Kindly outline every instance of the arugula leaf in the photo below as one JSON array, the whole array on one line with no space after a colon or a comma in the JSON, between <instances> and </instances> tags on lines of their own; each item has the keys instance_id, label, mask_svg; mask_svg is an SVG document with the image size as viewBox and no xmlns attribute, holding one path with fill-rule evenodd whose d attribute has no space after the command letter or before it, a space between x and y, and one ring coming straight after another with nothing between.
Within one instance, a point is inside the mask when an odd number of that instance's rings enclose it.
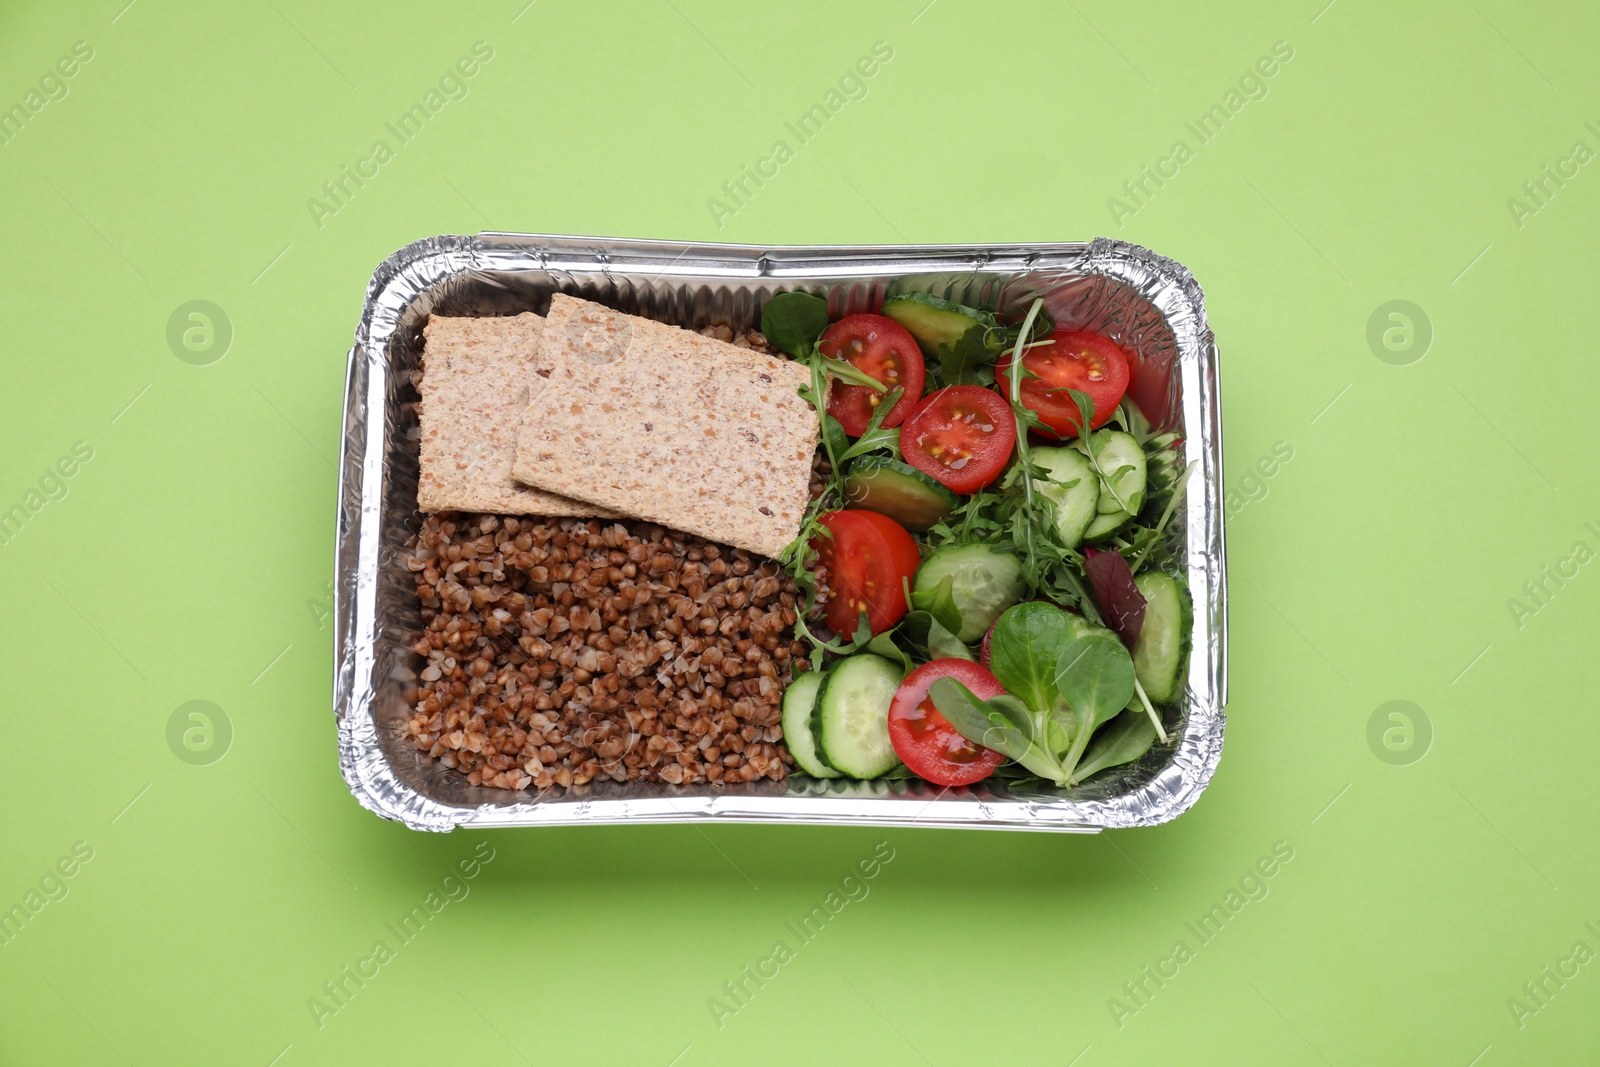
<instances>
[{"instance_id":1,"label":"arugula leaf","mask_svg":"<svg viewBox=\"0 0 1600 1067\"><path fill-rule=\"evenodd\" d=\"M1002 494L1009 506L995 517L1001 532L1010 539L1024 562L1024 577L1029 594L1075 605L1091 618L1098 618L1073 570L1077 565L1071 551L1055 541L1055 514L1053 502L1035 490L1036 483L1048 475L1031 460L1028 433L1044 426L1036 413L1021 403L1021 384L1026 378L1037 378L1022 362L1022 354L1043 312L1043 300L1035 298L1018 332L1011 358L1012 373L1008 374L1009 388L1007 398L1017 423L1016 462L1001 483Z\"/></svg>"},{"instance_id":2,"label":"arugula leaf","mask_svg":"<svg viewBox=\"0 0 1600 1067\"><path fill-rule=\"evenodd\" d=\"M900 428L886 429L879 428L867 431L840 455L841 463L874 452L885 452L897 460L903 460L899 445L901 433ZM894 402L891 400L880 406L880 410L884 410Z\"/></svg>"},{"instance_id":3,"label":"arugula leaf","mask_svg":"<svg viewBox=\"0 0 1600 1067\"><path fill-rule=\"evenodd\" d=\"M852 652L864 647L873 637L867 613L863 610L859 615L857 628L846 651Z\"/></svg>"},{"instance_id":4,"label":"arugula leaf","mask_svg":"<svg viewBox=\"0 0 1600 1067\"><path fill-rule=\"evenodd\" d=\"M880 430L882 422L904 394L904 388L897 386L885 394L870 416L864 436Z\"/></svg>"},{"instance_id":5,"label":"arugula leaf","mask_svg":"<svg viewBox=\"0 0 1600 1067\"><path fill-rule=\"evenodd\" d=\"M1142 506L1142 496L1137 493L1123 494L1122 487L1126 474L1138 470L1133 464L1125 464L1103 474L1102 484L1121 509L1136 516ZM1100 467L1098 453L1092 460L1097 472L1104 470Z\"/></svg>"},{"instance_id":6,"label":"arugula leaf","mask_svg":"<svg viewBox=\"0 0 1600 1067\"><path fill-rule=\"evenodd\" d=\"M931 588L919 589L912 593L911 605L913 609L926 612L949 633L954 634L960 631L962 624L961 616L953 595L954 575L948 575L940 582Z\"/></svg>"},{"instance_id":7,"label":"arugula leaf","mask_svg":"<svg viewBox=\"0 0 1600 1067\"><path fill-rule=\"evenodd\" d=\"M842 464L839 455L850 443L839 422L826 411L827 378L821 366L821 359L813 350L806 361L810 371L810 382L799 389L799 395L810 403L818 416L822 449L828 461L830 474L825 490L809 504L807 515L808 523L836 505L835 501L842 501L844 493ZM807 603L808 609L814 606L814 598Z\"/></svg>"},{"instance_id":8,"label":"arugula leaf","mask_svg":"<svg viewBox=\"0 0 1600 1067\"><path fill-rule=\"evenodd\" d=\"M819 351L814 357L819 362L826 373L831 376L852 384L869 388L881 393L887 392L889 386L847 362L822 355Z\"/></svg>"},{"instance_id":9,"label":"arugula leaf","mask_svg":"<svg viewBox=\"0 0 1600 1067\"><path fill-rule=\"evenodd\" d=\"M1133 762L1139 759L1153 746L1156 736L1154 727L1142 711L1129 710L1122 713L1108 726L1097 734L1093 743L1075 769L1074 777L1081 782L1103 769Z\"/></svg>"},{"instance_id":10,"label":"arugula leaf","mask_svg":"<svg viewBox=\"0 0 1600 1067\"><path fill-rule=\"evenodd\" d=\"M828 325L827 301L812 294L800 291L791 291L774 295L766 304L761 318L761 331L768 341L782 351L796 358L805 358Z\"/></svg>"},{"instance_id":11,"label":"arugula leaf","mask_svg":"<svg viewBox=\"0 0 1600 1067\"><path fill-rule=\"evenodd\" d=\"M952 511L927 531L923 538L930 547L939 548L947 545L978 542L995 543L1001 540L1013 506L1013 502L999 492L981 491L962 499Z\"/></svg>"},{"instance_id":12,"label":"arugula leaf","mask_svg":"<svg viewBox=\"0 0 1600 1067\"><path fill-rule=\"evenodd\" d=\"M904 393L903 387L896 387L886 395L873 411L866 429L853 445L846 447L839 456L839 461L843 463L855 457L879 450L889 451L895 459L900 459L899 442L900 432L899 428L883 429L880 424ZM832 420L841 435L844 431L837 420Z\"/></svg>"},{"instance_id":13,"label":"arugula leaf","mask_svg":"<svg viewBox=\"0 0 1600 1067\"><path fill-rule=\"evenodd\" d=\"M1108 472L1101 464L1101 455L1110 439L1110 431L1101 430L1081 435L1079 439L1079 450L1086 455L1099 479L1102 493L1108 493L1121 510L1136 516L1143 507L1147 486L1141 486L1138 491L1124 495L1123 484L1126 480L1125 475L1138 469L1133 464L1124 464ZM1093 403L1087 395L1076 390L1069 390L1078 407L1080 418L1086 412L1093 412Z\"/></svg>"},{"instance_id":14,"label":"arugula leaf","mask_svg":"<svg viewBox=\"0 0 1600 1067\"><path fill-rule=\"evenodd\" d=\"M1039 300L1040 305L1040 312L1036 317L1024 343L1028 345L1035 345L1047 342L1056 329L1056 323L1051 313L1041 305L1043 300ZM1017 330L1018 336L1021 336L1022 330Z\"/></svg>"},{"instance_id":15,"label":"arugula leaf","mask_svg":"<svg viewBox=\"0 0 1600 1067\"><path fill-rule=\"evenodd\" d=\"M836 455L837 461L841 466L850 447L849 438L839 421L824 411L821 416L821 432L824 447L830 456L830 463Z\"/></svg>"},{"instance_id":16,"label":"arugula leaf","mask_svg":"<svg viewBox=\"0 0 1600 1067\"><path fill-rule=\"evenodd\" d=\"M1179 503L1185 495L1188 481L1198 466L1197 461L1188 464L1177 478L1171 491L1171 495L1155 527L1148 530L1148 537L1130 562L1130 569L1136 573L1149 554L1160 542L1169 521Z\"/></svg>"},{"instance_id":17,"label":"arugula leaf","mask_svg":"<svg viewBox=\"0 0 1600 1067\"><path fill-rule=\"evenodd\" d=\"M1079 439L1090 437L1095 408L1093 399L1085 392L1070 388L1066 389L1077 408L1078 414L1077 428ZM1091 450L1090 459L1094 458Z\"/></svg>"},{"instance_id":18,"label":"arugula leaf","mask_svg":"<svg viewBox=\"0 0 1600 1067\"><path fill-rule=\"evenodd\" d=\"M817 499L811 502L803 518L800 533L780 554L778 561L794 582L801 596L802 603L797 611L796 636L812 645L811 664L814 669L821 669L823 641L810 631L807 619L816 602L816 575L811 567L811 543L815 538L832 536L818 521L821 514L828 509L832 492L826 489Z\"/></svg>"},{"instance_id":19,"label":"arugula leaf","mask_svg":"<svg viewBox=\"0 0 1600 1067\"><path fill-rule=\"evenodd\" d=\"M994 364L999 353L1004 350L1004 333L980 322L976 323L952 344L942 344L937 347L938 375L943 385L992 385L995 380Z\"/></svg>"}]
</instances>

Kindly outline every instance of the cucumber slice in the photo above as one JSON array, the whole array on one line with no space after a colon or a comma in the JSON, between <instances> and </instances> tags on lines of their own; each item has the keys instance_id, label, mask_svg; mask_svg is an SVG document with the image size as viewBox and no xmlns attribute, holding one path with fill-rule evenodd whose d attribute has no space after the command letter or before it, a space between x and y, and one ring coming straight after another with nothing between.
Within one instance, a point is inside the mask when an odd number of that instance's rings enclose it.
<instances>
[{"instance_id":1,"label":"cucumber slice","mask_svg":"<svg viewBox=\"0 0 1600 1067\"><path fill-rule=\"evenodd\" d=\"M1183 582L1174 575L1157 572L1148 572L1135 577L1135 584L1147 602L1142 629L1132 651L1136 676L1152 703L1170 702L1177 691L1182 666L1185 659L1192 622L1191 599Z\"/></svg>"},{"instance_id":2,"label":"cucumber slice","mask_svg":"<svg viewBox=\"0 0 1600 1067\"><path fill-rule=\"evenodd\" d=\"M1102 515L1121 511L1133 515L1137 515L1144 503L1147 486L1147 459L1143 449L1131 434L1113 430L1100 430L1091 434L1088 443L1078 441L1080 451L1091 447L1102 474L1098 510Z\"/></svg>"},{"instance_id":3,"label":"cucumber slice","mask_svg":"<svg viewBox=\"0 0 1600 1067\"><path fill-rule=\"evenodd\" d=\"M1072 548L1077 546L1096 515L1100 494L1099 481L1085 455L1072 447L1037 447L1030 449L1030 458L1049 474L1049 481L1034 479L1034 488L1055 503L1056 531L1061 547Z\"/></svg>"},{"instance_id":4,"label":"cucumber slice","mask_svg":"<svg viewBox=\"0 0 1600 1067\"><path fill-rule=\"evenodd\" d=\"M981 637L1000 614L1021 599L1024 589L1021 559L1009 551L998 551L986 544L968 544L947 547L939 550L922 563L916 573L914 591L929 595L948 577L952 578L951 595L963 623L956 637L968 645Z\"/></svg>"},{"instance_id":5,"label":"cucumber slice","mask_svg":"<svg viewBox=\"0 0 1600 1067\"><path fill-rule=\"evenodd\" d=\"M900 762L893 748L887 729L887 712L903 677L900 668L884 658L868 654L859 654L845 659L829 671L821 686L817 701L821 755L831 765L846 774L863 779L873 778L886 773Z\"/></svg>"},{"instance_id":6,"label":"cucumber slice","mask_svg":"<svg viewBox=\"0 0 1600 1067\"><path fill-rule=\"evenodd\" d=\"M813 727L813 714L824 676L821 672L812 671L801 675L792 681L783 697L781 726L784 740L799 769L813 778L839 778L839 772L825 763L818 754Z\"/></svg>"},{"instance_id":7,"label":"cucumber slice","mask_svg":"<svg viewBox=\"0 0 1600 1067\"><path fill-rule=\"evenodd\" d=\"M1083 541L1095 541L1110 535L1119 529L1133 517L1129 513L1121 511L1116 511L1108 513L1097 514L1083 534Z\"/></svg>"},{"instance_id":8,"label":"cucumber slice","mask_svg":"<svg viewBox=\"0 0 1600 1067\"><path fill-rule=\"evenodd\" d=\"M937 385L975 384L986 385L993 383L993 363L1003 347L1005 335L994 314L936 298L924 292L911 292L889 298L882 307L882 314L903 325L915 338L927 361L930 380Z\"/></svg>"},{"instance_id":9,"label":"cucumber slice","mask_svg":"<svg viewBox=\"0 0 1600 1067\"><path fill-rule=\"evenodd\" d=\"M845 497L850 505L867 509L886 515L912 531L925 531L949 513L957 503L956 495L929 475L903 462L885 456L869 455L856 460L850 467L844 482Z\"/></svg>"},{"instance_id":10,"label":"cucumber slice","mask_svg":"<svg viewBox=\"0 0 1600 1067\"><path fill-rule=\"evenodd\" d=\"M953 347L973 328L998 328L998 321L993 314L943 300L923 292L914 292L889 298L882 307L881 314L899 323L911 333L928 356L939 356L940 346Z\"/></svg>"}]
</instances>

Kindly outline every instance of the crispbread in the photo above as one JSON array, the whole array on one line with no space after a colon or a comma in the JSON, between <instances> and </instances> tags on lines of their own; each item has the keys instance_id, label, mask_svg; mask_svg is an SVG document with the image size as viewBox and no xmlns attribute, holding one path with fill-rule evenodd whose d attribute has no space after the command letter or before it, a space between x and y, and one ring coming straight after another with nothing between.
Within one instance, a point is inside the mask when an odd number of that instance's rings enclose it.
<instances>
[{"instance_id":1,"label":"crispbread","mask_svg":"<svg viewBox=\"0 0 1600 1067\"><path fill-rule=\"evenodd\" d=\"M543 382L536 374L544 367L538 343L546 320L536 314L526 313L511 317L459 318L432 316L424 329L420 464L418 507L425 512L453 509L482 512L550 516L610 516L603 508L517 484L510 476L518 422L527 401L530 381Z\"/></svg>"},{"instance_id":2,"label":"crispbread","mask_svg":"<svg viewBox=\"0 0 1600 1067\"><path fill-rule=\"evenodd\" d=\"M513 476L521 482L772 557L798 536L808 501L811 465L820 430L816 410L797 391L811 379L805 366L556 293L540 346L551 373L521 420Z\"/></svg>"}]
</instances>

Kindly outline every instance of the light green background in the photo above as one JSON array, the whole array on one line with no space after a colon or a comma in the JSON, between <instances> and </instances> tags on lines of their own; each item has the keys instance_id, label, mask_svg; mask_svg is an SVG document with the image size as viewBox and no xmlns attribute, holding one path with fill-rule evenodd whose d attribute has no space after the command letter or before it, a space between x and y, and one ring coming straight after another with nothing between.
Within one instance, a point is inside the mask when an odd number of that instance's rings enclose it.
<instances>
[{"instance_id":1,"label":"light green background","mask_svg":"<svg viewBox=\"0 0 1600 1067\"><path fill-rule=\"evenodd\" d=\"M1593 318L1600 165L1587 164L1519 226L1506 202L1582 142L1599 150L1598 19L1548 1L1196 3L742 4L704 0L321 4L284 0L219 5L105 2L0 6L0 107L18 103L79 39L95 56L0 152L0 292L5 293L0 509L18 502L80 440L94 455L0 552L4 741L0 908L17 903L81 840L95 856L0 952L0 1062L21 1064L674 1063L1010 1063L1543 1064L1600 1060L1600 963L1584 965L1519 1024L1506 1002L1600 928L1595 673L1600 564L1587 564L1518 627L1507 602L1582 540L1600 549ZM344 358L373 266L414 238L483 229L782 243L1055 241L1117 235L1182 260L1202 283L1221 352L1229 487L1281 440L1294 455L1229 521L1231 688L1227 748L1215 781L1193 811L1163 828L1090 837L934 831L682 826L417 835L359 809L337 774L327 620ZM1120 227L1107 202L1157 160L1279 40L1294 58ZM168 316L195 298L224 307L235 336L219 363L192 367L167 347ZM235 735L222 761L193 767L168 749L168 717L195 698L224 708ZM1419 304L1435 332L1425 359L1396 367L1368 349L1367 319L1394 298ZM1382 762L1366 740L1373 710L1396 698L1415 702L1432 723L1431 751L1409 766ZM409 144L384 130L480 39L494 56ZM880 39L894 58L805 146L784 131ZM408 945L386 930L487 837L496 858ZM787 930L883 840L895 859L808 945ZM1208 945L1188 930L1280 841L1294 856ZM796 158L719 228L706 201L782 137ZM382 938L396 955L320 1029L306 1003ZM797 955L719 1029L706 1003L783 939ZM395 157L319 227L306 201L383 138ZM1195 956L1119 1028L1108 1001L1182 939Z\"/></svg>"}]
</instances>

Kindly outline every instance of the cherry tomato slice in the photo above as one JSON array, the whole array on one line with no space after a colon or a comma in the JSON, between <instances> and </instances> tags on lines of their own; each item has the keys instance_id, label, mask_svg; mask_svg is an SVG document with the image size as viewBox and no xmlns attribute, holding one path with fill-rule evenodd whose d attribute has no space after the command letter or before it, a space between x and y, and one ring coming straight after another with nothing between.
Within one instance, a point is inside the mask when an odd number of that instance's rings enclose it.
<instances>
[{"instance_id":1,"label":"cherry tomato slice","mask_svg":"<svg viewBox=\"0 0 1600 1067\"><path fill-rule=\"evenodd\" d=\"M1085 393L1093 400L1092 430L1108 421L1126 391L1129 380L1129 359L1112 340L1092 332L1059 330L1051 335L1054 343L1025 351L1022 366L1037 377L1023 379L1020 389L1021 404L1035 412L1056 438L1067 439L1080 435L1078 408L1067 390L1074 389ZM1000 391L1009 397L1011 354L1008 350L996 367Z\"/></svg>"},{"instance_id":2,"label":"cherry tomato slice","mask_svg":"<svg viewBox=\"0 0 1600 1067\"><path fill-rule=\"evenodd\" d=\"M846 362L892 389L899 386L905 392L879 425L886 429L899 426L915 407L922 394L925 378L924 360L916 341L904 327L889 318L873 314L858 314L845 317L828 328L818 343L818 349L825 356ZM827 411L851 437L857 437L866 432L871 417L885 395L865 386L855 385L836 380L833 384Z\"/></svg>"},{"instance_id":3,"label":"cherry tomato slice","mask_svg":"<svg viewBox=\"0 0 1600 1067\"><path fill-rule=\"evenodd\" d=\"M937 709L928 693L933 683L942 677L953 677L985 701L1004 692L1002 684L985 668L964 659L946 658L931 661L915 670L903 680L893 699L888 714L888 733L896 753L911 771L931 783L943 786L967 786L990 776L1007 758L1001 753L973 743L961 735Z\"/></svg>"},{"instance_id":4,"label":"cherry tomato slice","mask_svg":"<svg viewBox=\"0 0 1600 1067\"><path fill-rule=\"evenodd\" d=\"M861 613L865 611L872 634L879 634L896 624L909 610L905 590L920 564L920 555L915 541L903 527L884 515L867 510L838 510L822 515L818 522L832 533L831 539L820 535L811 540L811 548L818 553L817 565L829 590L825 619L830 628L847 639L856 633Z\"/></svg>"},{"instance_id":5,"label":"cherry tomato slice","mask_svg":"<svg viewBox=\"0 0 1600 1067\"><path fill-rule=\"evenodd\" d=\"M989 389L971 385L946 387L925 398L903 425L900 442L905 461L958 493L975 493L996 479L1011 456L1016 440L1016 419L1007 401Z\"/></svg>"},{"instance_id":6,"label":"cherry tomato slice","mask_svg":"<svg viewBox=\"0 0 1600 1067\"><path fill-rule=\"evenodd\" d=\"M1129 384L1126 396L1135 403L1148 421L1161 432L1170 432L1176 428L1181 416L1181 404L1175 390L1170 388L1175 375L1176 347L1151 356L1137 351L1129 353Z\"/></svg>"}]
</instances>

